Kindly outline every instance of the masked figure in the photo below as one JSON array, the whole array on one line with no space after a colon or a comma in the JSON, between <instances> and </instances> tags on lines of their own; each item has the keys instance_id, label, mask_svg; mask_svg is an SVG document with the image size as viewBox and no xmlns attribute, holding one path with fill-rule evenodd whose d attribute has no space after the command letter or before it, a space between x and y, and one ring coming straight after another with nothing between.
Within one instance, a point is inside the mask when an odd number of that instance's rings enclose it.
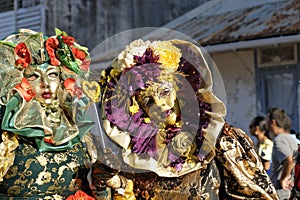
<instances>
[{"instance_id":1,"label":"masked figure","mask_svg":"<svg viewBox=\"0 0 300 200\"><path fill-rule=\"evenodd\" d=\"M97 97L96 90L85 86L91 85L88 81L90 57L86 47L80 46L72 37L57 29L55 36L48 37L40 33L25 29L22 29L0 41L0 74L1 78L0 87L0 117L1 121L0 168L0 198L23 199L65 199L80 191L80 195L88 197L91 192L88 186L87 176L92 157L88 150L91 145L86 145L89 141L88 133L94 124L86 115L87 108Z\"/></svg>"},{"instance_id":2,"label":"masked figure","mask_svg":"<svg viewBox=\"0 0 300 200\"><path fill-rule=\"evenodd\" d=\"M278 199L276 192L256 153L251 140L242 130L232 127L224 122L226 110L222 101L216 97L213 91L212 77L208 64L212 62L204 51L193 44L182 40L158 41L151 41L136 40L127 46L117 57L108 68L103 71L99 82L101 87L101 100L98 106L100 120L98 125L103 132L102 138L106 138L107 142L113 142L117 146L106 145L99 147L97 161L93 166L92 179L95 188L103 193L110 194L101 198L106 199L237 199Z\"/></svg>"}]
</instances>

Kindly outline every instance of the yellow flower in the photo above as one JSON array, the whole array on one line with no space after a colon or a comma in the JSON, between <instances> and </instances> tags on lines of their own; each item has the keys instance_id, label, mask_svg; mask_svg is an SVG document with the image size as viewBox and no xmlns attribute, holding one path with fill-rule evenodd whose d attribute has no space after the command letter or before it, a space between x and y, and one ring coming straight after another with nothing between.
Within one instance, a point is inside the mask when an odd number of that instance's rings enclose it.
<instances>
[{"instance_id":1,"label":"yellow flower","mask_svg":"<svg viewBox=\"0 0 300 200\"><path fill-rule=\"evenodd\" d=\"M134 97L131 99L133 100L133 104L130 106L129 107L130 114L133 115L139 111L139 106Z\"/></svg>"},{"instance_id":2,"label":"yellow flower","mask_svg":"<svg viewBox=\"0 0 300 200\"><path fill-rule=\"evenodd\" d=\"M119 69L113 69L110 71L110 75L115 78L117 78L121 72Z\"/></svg>"},{"instance_id":3,"label":"yellow flower","mask_svg":"<svg viewBox=\"0 0 300 200\"><path fill-rule=\"evenodd\" d=\"M166 68L164 69L169 69L175 71L177 70L179 62L180 62L181 54L181 50L176 47L169 41L156 41L152 43L155 55L158 55L159 57L158 63L162 63L162 67Z\"/></svg>"},{"instance_id":4,"label":"yellow flower","mask_svg":"<svg viewBox=\"0 0 300 200\"><path fill-rule=\"evenodd\" d=\"M149 123L151 122L150 118L146 117L148 118L144 118L144 122L148 124Z\"/></svg>"}]
</instances>

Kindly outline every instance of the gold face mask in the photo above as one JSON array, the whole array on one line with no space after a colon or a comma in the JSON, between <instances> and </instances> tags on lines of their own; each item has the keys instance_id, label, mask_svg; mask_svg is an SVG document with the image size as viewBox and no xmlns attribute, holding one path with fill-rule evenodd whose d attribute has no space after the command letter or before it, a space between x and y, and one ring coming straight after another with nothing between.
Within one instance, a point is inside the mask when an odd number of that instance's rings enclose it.
<instances>
[{"instance_id":1,"label":"gold face mask","mask_svg":"<svg viewBox=\"0 0 300 200\"><path fill-rule=\"evenodd\" d=\"M46 104L47 105L52 103L57 97L57 92L60 82L60 67L56 66L54 66L44 63L44 64L33 66L29 65L25 70L24 75L26 77L36 94L34 98L34 99L38 101L42 104Z\"/></svg>"},{"instance_id":2,"label":"gold face mask","mask_svg":"<svg viewBox=\"0 0 300 200\"><path fill-rule=\"evenodd\" d=\"M141 91L137 98L138 102L143 109L150 118L150 119L155 121L157 122L161 122L170 124L170 122L168 122L170 117L173 118L173 117L174 116L169 114L174 114L175 109L174 107L176 103L176 92L171 82L164 81L166 82L158 83L152 82L150 83L145 91ZM174 118L172 121L171 119L171 124L176 122Z\"/></svg>"}]
</instances>

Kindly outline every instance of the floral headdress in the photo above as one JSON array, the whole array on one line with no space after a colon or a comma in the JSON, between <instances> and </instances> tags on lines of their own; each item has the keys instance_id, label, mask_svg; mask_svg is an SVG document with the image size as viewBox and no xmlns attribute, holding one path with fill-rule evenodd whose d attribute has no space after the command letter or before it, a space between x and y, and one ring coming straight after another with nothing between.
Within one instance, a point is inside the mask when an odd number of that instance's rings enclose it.
<instances>
[{"instance_id":1,"label":"floral headdress","mask_svg":"<svg viewBox=\"0 0 300 200\"><path fill-rule=\"evenodd\" d=\"M90 57L86 47L84 47L75 42L75 39L72 37L67 35L67 33L56 28L56 35L48 38L41 33L35 33L31 31L22 29L18 32L23 35L15 35L7 37L3 43L13 46L17 58L15 62L16 67L21 68L27 68L29 64L39 64L47 62L52 65L57 66L63 66L76 73L76 74L80 74L82 69L84 72L89 70ZM15 42L19 39L18 43ZM26 39L23 41L21 40Z\"/></svg>"},{"instance_id":2,"label":"floral headdress","mask_svg":"<svg viewBox=\"0 0 300 200\"><path fill-rule=\"evenodd\" d=\"M204 167L206 163L210 161L214 155L213 150L216 139L224 123L225 108L223 103L213 94L211 74L201 49L191 43L182 40L156 41L152 42L148 41L136 40L126 47L103 73L100 82L102 90L102 104L103 108L102 119L103 128L109 137L124 149L123 160L133 168L153 171L159 175L169 177L179 176Z\"/></svg>"},{"instance_id":3,"label":"floral headdress","mask_svg":"<svg viewBox=\"0 0 300 200\"><path fill-rule=\"evenodd\" d=\"M40 151L52 151L72 148L73 144L78 142L83 135L90 129L93 123L87 118L85 112L89 104L96 101L100 91L98 85L87 81L89 71L90 57L86 47L79 45L74 38L59 29L55 29L57 35L48 37L41 33L26 29L21 29L16 33L12 34L0 41L0 75L1 79L0 88L0 107L6 107L2 122L2 130L10 131L25 137L31 137L35 139ZM24 72L29 66L39 68L46 68L50 65L60 68L60 83L58 87L57 98L51 105L43 105L34 99L36 94L29 82L24 76ZM45 138L45 133L49 133L53 136L52 139ZM51 123L58 123L57 127L51 128Z\"/></svg>"}]
</instances>

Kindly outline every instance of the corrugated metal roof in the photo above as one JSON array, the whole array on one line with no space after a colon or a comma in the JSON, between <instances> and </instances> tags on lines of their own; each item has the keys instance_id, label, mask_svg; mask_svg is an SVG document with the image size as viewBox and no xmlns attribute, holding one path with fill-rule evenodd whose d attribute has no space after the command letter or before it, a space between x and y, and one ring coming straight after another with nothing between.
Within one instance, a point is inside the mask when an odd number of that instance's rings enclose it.
<instances>
[{"instance_id":1,"label":"corrugated metal roof","mask_svg":"<svg viewBox=\"0 0 300 200\"><path fill-rule=\"evenodd\" d=\"M300 0L263 0L259 1L255 4L253 0L249 1L243 0L213 0L204 5L200 6L184 16L164 26L186 34L204 46L233 42L282 36L296 35L300 33ZM236 6L231 9L230 9L231 4ZM248 3L248 5L244 5L243 3ZM224 8L222 11L222 5L223 4Z\"/></svg>"}]
</instances>

